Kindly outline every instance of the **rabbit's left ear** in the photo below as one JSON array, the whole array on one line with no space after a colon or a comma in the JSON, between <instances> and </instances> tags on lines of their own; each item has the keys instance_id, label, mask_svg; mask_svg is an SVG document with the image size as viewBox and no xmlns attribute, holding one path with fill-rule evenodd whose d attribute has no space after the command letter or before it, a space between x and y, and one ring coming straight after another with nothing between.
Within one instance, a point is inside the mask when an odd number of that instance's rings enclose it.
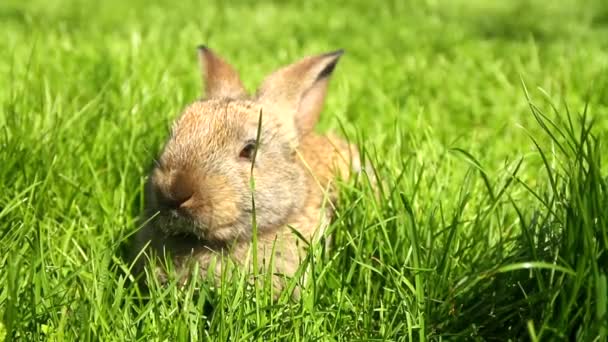
<instances>
[{"instance_id":1,"label":"rabbit's left ear","mask_svg":"<svg viewBox=\"0 0 608 342\"><path fill-rule=\"evenodd\" d=\"M312 131L319 118L323 105L330 77L341 55L343 54L343 49L333 52L305 58L293 64L284 67L269 75L263 82L257 93L258 100L265 104L276 106L276 110L293 113L297 130L301 136Z\"/></svg>"},{"instance_id":2,"label":"rabbit's left ear","mask_svg":"<svg viewBox=\"0 0 608 342\"><path fill-rule=\"evenodd\" d=\"M198 52L202 77L205 89L204 96L207 98L239 98L248 96L236 70L229 64L207 47L203 46L198 46Z\"/></svg>"}]
</instances>

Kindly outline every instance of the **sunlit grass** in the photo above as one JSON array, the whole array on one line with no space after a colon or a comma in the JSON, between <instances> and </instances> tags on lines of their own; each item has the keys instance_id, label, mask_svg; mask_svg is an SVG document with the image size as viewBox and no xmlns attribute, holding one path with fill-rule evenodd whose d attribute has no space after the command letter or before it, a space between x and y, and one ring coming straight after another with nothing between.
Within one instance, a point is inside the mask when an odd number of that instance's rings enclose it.
<instances>
[{"instance_id":1,"label":"sunlit grass","mask_svg":"<svg viewBox=\"0 0 608 342\"><path fill-rule=\"evenodd\" d=\"M544 340L605 340L608 334L608 179L606 133L608 126L608 7L601 1L528 1L384 2L350 1L347 5L320 1L297 3L196 2L162 3L106 1L99 3L56 1L11 1L0 3L0 185L0 339L105 340L356 340L521 339ZM204 279L179 288L175 279L161 287L150 273L151 291L143 291L133 285L128 259L129 239L139 227L145 177L167 134L171 121L187 103L201 96L195 46L204 42L237 66L251 91L267 72L305 55L344 48L346 52L334 74L319 131L335 130L358 144L375 171L341 183L338 214L330 228L332 249L316 243L302 265L312 269L297 301L285 294L275 300L267 287L238 272L216 287Z\"/></svg>"}]
</instances>

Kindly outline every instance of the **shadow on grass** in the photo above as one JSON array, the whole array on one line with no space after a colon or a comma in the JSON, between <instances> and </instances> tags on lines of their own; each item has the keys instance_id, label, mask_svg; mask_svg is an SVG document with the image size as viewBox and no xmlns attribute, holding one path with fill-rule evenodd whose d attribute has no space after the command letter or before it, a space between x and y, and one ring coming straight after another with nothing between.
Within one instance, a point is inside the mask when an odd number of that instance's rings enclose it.
<instances>
[{"instance_id":1,"label":"shadow on grass","mask_svg":"<svg viewBox=\"0 0 608 342\"><path fill-rule=\"evenodd\" d=\"M512 200L512 204L518 215L521 232L515 242L516 248L496 268L473 275L460 286L461 290L430 312L442 323L435 326L438 334L456 332L458 336L480 337L490 340L503 340L506 336L537 339L601 340L608 336L607 296L608 250L608 178L602 176L602 159L601 140L592 134L593 122L587 117L587 107L580 116L571 115L566 106L567 115L560 115L556 107L556 119L551 119L530 102L532 113L552 142L554 149L551 154L532 138L545 164L549 188L544 196L529 189L539 201L539 207L533 210L520 208Z\"/></svg>"}]
</instances>

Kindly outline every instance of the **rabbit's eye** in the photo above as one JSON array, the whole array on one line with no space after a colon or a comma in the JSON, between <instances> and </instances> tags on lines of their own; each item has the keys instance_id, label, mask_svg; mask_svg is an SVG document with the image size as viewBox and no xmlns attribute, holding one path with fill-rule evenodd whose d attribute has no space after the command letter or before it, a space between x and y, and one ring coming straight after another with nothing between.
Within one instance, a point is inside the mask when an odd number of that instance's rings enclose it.
<instances>
[{"instance_id":1,"label":"rabbit's eye","mask_svg":"<svg viewBox=\"0 0 608 342\"><path fill-rule=\"evenodd\" d=\"M256 150L256 141L254 140L250 140L246 142L246 143L239 154L239 157L244 159L253 160Z\"/></svg>"}]
</instances>

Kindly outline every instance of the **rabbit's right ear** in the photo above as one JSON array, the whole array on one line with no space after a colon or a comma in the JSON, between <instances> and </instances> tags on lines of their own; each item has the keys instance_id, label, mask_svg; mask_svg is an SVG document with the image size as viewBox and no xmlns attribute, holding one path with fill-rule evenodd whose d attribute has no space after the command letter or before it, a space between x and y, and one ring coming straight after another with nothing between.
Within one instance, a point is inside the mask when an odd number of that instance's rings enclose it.
<instances>
[{"instance_id":1,"label":"rabbit's right ear","mask_svg":"<svg viewBox=\"0 0 608 342\"><path fill-rule=\"evenodd\" d=\"M198 52L202 77L205 89L204 98L237 98L246 97L247 93L236 70L213 52L205 46L198 46Z\"/></svg>"},{"instance_id":2,"label":"rabbit's right ear","mask_svg":"<svg viewBox=\"0 0 608 342\"><path fill-rule=\"evenodd\" d=\"M333 52L304 58L294 63L281 68L267 76L258 90L257 97L263 104L277 107L285 115L290 115L300 136L303 136L312 131L318 120L322 109L327 90L330 77L344 50L338 50Z\"/></svg>"}]
</instances>

